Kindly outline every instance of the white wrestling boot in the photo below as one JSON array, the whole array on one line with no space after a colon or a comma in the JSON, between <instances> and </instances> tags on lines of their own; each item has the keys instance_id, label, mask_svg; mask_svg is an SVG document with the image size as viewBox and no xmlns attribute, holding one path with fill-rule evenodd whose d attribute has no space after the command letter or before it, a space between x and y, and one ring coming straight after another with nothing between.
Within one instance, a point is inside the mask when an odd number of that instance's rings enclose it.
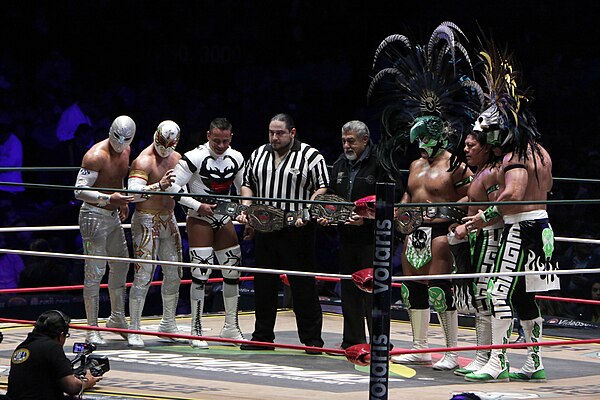
<instances>
[{"instance_id":1,"label":"white wrestling boot","mask_svg":"<svg viewBox=\"0 0 600 400\"><path fill-rule=\"evenodd\" d=\"M446 347L450 348L457 346L458 324L458 311L455 310L437 313L444 332ZM458 355L456 351L450 351L445 353L441 359L432 366L434 370L452 370L459 367L458 360Z\"/></svg>"},{"instance_id":2,"label":"white wrestling boot","mask_svg":"<svg viewBox=\"0 0 600 400\"><path fill-rule=\"evenodd\" d=\"M465 375L465 380L469 381L486 383L487 382L509 382L509 364L506 355L506 349L495 349L490 352L490 357L486 365L477 371ZM491 317L492 344L508 344L512 333L513 322L512 318L506 319L502 319Z\"/></svg>"},{"instance_id":3,"label":"white wrestling boot","mask_svg":"<svg viewBox=\"0 0 600 400\"><path fill-rule=\"evenodd\" d=\"M134 330L141 330L141 316L145 301L145 298L135 299L131 297L129 299L130 321L131 321L129 329ZM140 334L129 334L127 337L128 345L135 347L144 347L144 342Z\"/></svg>"},{"instance_id":4,"label":"white wrestling boot","mask_svg":"<svg viewBox=\"0 0 600 400\"><path fill-rule=\"evenodd\" d=\"M158 329L159 332L178 334L180 333L176 323L176 312L179 295L179 292L174 294L166 295L167 294L162 295L163 311L163 315L159 324ZM176 343L177 339L176 338L166 337L161 337Z\"/></svg>"},{"instance_id":5,"label":"white wrestling boot","mask_svg":"<svg viewBox=\"0 0 600 400\"><path fill-rule=\"evenodd\" d=\"M202 336L202 325L201 323L204 303L205 285L192 282L190 289L191 317L191 335ZM208 349L208 343L203 340L190 340L190 344L193 348L204 349Z\"/></svg>"},{"instance_id":6,"label":"white wrestling boot","mask_svg":"<svg viewBox=\"0 0 600 400\"><path fill-rule=\"evenodd\" d=\"M491 345L491 315L485 315L477 312L475 319L476 337L476 345L480 346ZM454 370L454 375L463 376L469 373L475 372L484 367L487 362L488 362L490 354L490 350L477 350L474 359L467 365L465 367Z\"/></svg>"},{"instance_id":7,"label":"white wrestling boot","mask_svg":"<svg viewBox=\"0 0 600 400\"><path fill-rule=\"evenodd\" d=\"M413 350L428 349L428 337L427 339L430 316L430 309L411 309L409 311L410 320L413 336ZM430 365L432 361L430 353L420 353L418 354L405 354L391 357L392 362L400 364L413 365Z\"/></svg>"},{"instance_id":8,"label":"white wrestling boot","mask_svg":"<svg viewBox=\"0 0 600 400\"><path fill-rule=\"evenodd\" d=\"M111 313L105 324L106 327L109 328L128 329L129 326L126 319L125 314L124 308L125 298L125 288L121 289L109 290L109 296L111 300ZM117 333L125 339L127 339L128 333Z\"/></svg>"},{"instance_id":9,"label":"white wrestling boot","mask_svg":"<svg viewBox=\"0 0 600 400\"><path fill-rule=\"evenodd\" d=\"M537 346L532 347L527 347L527 357L526 361L521 369L509 374L510 381L544 382L546 381L546 376L544 367L542 362L541 351L541 347ZM540 341L542 337L542 330L543 318L539 317L532 320L521 320L521 325L524 332L525 341L529 343L535 343Z\"/></svg>"},{"instance_id":10,"label":"white wrestling boot","mask_svg":"<svg viewBox=\"0 0 600 400\"><path fill-rule=\"evenodd\" d=\"M111 306L111 313L109 317L106 322L106 327L109 328L128 329L128 324L125 315L125 296L126 286L116 288L109 288L109 294ZM127 339L127 333L118 333L125 339Z\"/></svg>"},{"instance_id":11,"label":"white wrestling boot","mask_svg":"<svg viewBox=\"0 0 600 400\"><path fill-rule=\"evenodd\" d=\"M99 299L99 296L86 296L84 293L84 300L87 320L88 326L98 326ZM99 346L106 345L106 341L101 335L99 331L86 331L86 342L92 344Z\"/></svg>"},{"instance_id":12,"label":"white wrestling boot","mask_svg":"<svg viewBox=\"0 0 600 400\"><path fill-rule=\"evenodd\" d=\"M238 315L238 302L239 296L229 297L225 297L225 288L223 291L224 296L225 320L224 325L220 333L219 337L224 338L239 340L241 341L245 339L243 335L239 326ZM238 346L240 345L237 343L231 343ZM224 283L225 286L229 284Z\"/></svg>"}]
</instances>

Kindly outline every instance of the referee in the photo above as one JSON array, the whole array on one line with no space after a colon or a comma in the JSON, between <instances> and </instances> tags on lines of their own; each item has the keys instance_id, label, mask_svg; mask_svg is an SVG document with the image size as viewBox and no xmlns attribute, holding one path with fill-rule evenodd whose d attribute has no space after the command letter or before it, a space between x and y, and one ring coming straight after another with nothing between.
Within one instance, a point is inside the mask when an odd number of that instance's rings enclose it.
<instances>
[{"instance_id":1,"label":"referee","mask_svg":"<svg viewBox=\"0 0 600 400\"><path fill-rule=\"evenodd\" d=\"M269 126L269 143L261 146L253 152L247 164L241 191L241 196L248 197L252 196L292 200L309 200L318 194L324 194L329 184L329 176L325 160L318 150L296 139L296 131L292 117L285 114L277 114L271 120ZM308 272L316 272L315 259L315 227L313 223L297 219L294 226L288 226L277 232L256 232L246 223L244 239L255 237L255 258L258 267L267 268L289 269ZM322 313L314 277L288 276L293 299L293 308L296 318L300 342L308 346L323 347L324 343L321 336L322 328ZM277 314L278 296L280 280L277 274L256 273L254 278L255 300L255 329L252 336L253 341L273 342L275 338L274 329ZM284 201L265 201L264 203L288 212L306 208L307 204ZM273 350L273 347L242 344L241 350ZM247 223L246 215L241 215L240 222ZM252 201L244 200L244 204L249 205ZM318 352L307 350L310 355Z\"/></svg>"}]
</instances>

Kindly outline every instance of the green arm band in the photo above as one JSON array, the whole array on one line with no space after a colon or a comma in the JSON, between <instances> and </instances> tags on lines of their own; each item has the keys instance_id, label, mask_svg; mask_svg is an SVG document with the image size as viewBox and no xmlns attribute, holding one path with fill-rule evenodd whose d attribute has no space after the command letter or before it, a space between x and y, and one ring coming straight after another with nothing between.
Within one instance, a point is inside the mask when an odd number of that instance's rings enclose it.
<instances>
[{"instance_id":1,"label":"green arm band","mask_svg":"<svg viewBox=\"0 0 600 400\"><path fill-rule=\"evenodd\" d=\"M498 184L496 184L491 186L486 190L486 194L488 195L493 192L500 189L498 188L500 188Z\"/></svg>"},{"instance_id":2,"label":"green arm band","mask_svg":"<svg viewBox=\"0 0 600 400\"><path fill-rule=\"evenodd\" d=\"M501 216L501 214L498 210L497 206L490 206L482 213L481 218L484 222L488 222L493 219L497 217Z\"/></svg>"},{"instance_id":3,"label":"green arm band","mask_svg":"<svg viewBox=\"0 0 600 400\"><path fill-rule=\"evenodd\" d=\"M473 177L472 175L470 176L465 178L455 183L454 186L457 188L464 186L471 183L473 181Z\"/></svg>"}]
</instances>

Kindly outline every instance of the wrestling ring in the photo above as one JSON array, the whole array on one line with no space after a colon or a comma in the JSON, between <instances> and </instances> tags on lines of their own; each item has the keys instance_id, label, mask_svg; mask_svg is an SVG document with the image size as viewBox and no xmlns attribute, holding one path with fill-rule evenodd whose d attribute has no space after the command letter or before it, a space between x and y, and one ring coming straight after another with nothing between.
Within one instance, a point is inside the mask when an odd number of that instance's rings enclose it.
<instances>
[{"instance_id":1,"label":"wrestling ring","mask_svg":"<svg viewBox=\"0 0 600 400\"><path fill-rule=\"evenodd\" d=\"M477 394L482 399L600 399L600 326L589 323L544 315L543 340L535 345L543 347L544 363L549 379L545 383L513 382L493 384L467 382L450 371L435 371L429 366L408 366L386 362L383 367L361 366L350 363L338 347L341 340L343 322L339 300L322 297L324 349L302 346L298 340L293 312L285 307L279 310L275 329L276 343L248 342L257 345L273 346L275 350L259 351L239 350L238 341L216 337L223 323L223 312L207 312L203 319L204 340L208 341L210 349L193 349L186 341L199 338L183 333L190 331L190 316L182 313L176 317L181 334L157 333L160 316L144 314L141 331L104 327L102 309L99 327L88 327L84 319L73 319L65 351L70 358L73 343L85 341L86 330L103 331L107 346L98 347L94 354L108 356L111 369L94 389L83 394L85 399L304 399L337 399L340 395L349 400L371 398L450 399L453 394L469 392ZM406 312L402 304L388 304L383 320L374 321L374 329L385 328L394 347L389 353L386 347L376 355L386 361L393 355L430 352L435 363L447 351L442 330L433 311L429 337L430 349L410 351L412 335ZM34 320L21 318L7 318L4 312L0 316L0 329L4 337L0 345L0 394L5 392L11 353L30 331ZM493 346L475 346L474 320L468 315L460 315L458 341L459 362L462 367L469 363L477 349L503 347L516 349L510 353L511 364L519 366L525 361L527 342ZM37 257L80 260L87 258L190 267L198 264L93 256L66 253L0 249L0 253ZM9 307L11 300L20 297L30 299L41 293L73 293L80 296L83 285L9 289L0 290L0 309ZM251 281L254 272L279 274L285 283L285 275L292 274L314 276L319 280L351 279L350 275L296 272L284 269L270 270L247 266L239 267L225 266L243 272L242 281ZM0 233L63 231L80 229L75 225L61 226L13 227L0 228ZM250 337L254 327L253 311L240 311L239 323L245 337ZM374 279L389 283L388 290L414 278L375 272ZM599 301L537 295L539 301L600 305ZM145 347L130 348L119 333L137 333L144 335ZM581 238L555 237L557 242L600 244L600 240ZM600 268L552 271L557 274L600 274ZM386 394L382 397L373 392L378 380L385 383ZM60 302L49 303L42 310L61 309ZM34 188L54 188L59 185L21 184ZM458 278L458 275L436 275L429 278ZM378 200L377 213L387 205ZM212 278L209 282L218 286L221 278ZM305 350L322 351L322 354L307 354ZM252 297L252 292L241 291L242 296ZM461 274L460 278L473 277L477 274ZM190 281L182 280L181 285L186 288ZM153 281L152 286L160 286L162 281ZM210 265L214 271L224 267ZM513 275L538 273L525 271ZM101 293L106 291L106 285L101 285ZM167 337L179 340L172 343Z\"/></svg>"}]
</instances>

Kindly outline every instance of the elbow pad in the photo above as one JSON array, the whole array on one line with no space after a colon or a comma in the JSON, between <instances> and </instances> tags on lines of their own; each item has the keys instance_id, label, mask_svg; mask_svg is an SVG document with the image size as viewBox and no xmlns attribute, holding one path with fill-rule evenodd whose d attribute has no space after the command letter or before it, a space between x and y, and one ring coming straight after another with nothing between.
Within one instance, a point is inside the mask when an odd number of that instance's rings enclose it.
<instances>
[{"instance_id":1,"label":"elbow pad","mask_svg":"<svg viewBox=\"0 0 600 400\"><path fill-rule=\"evenodd\" d=\"M188 192L185 186L181 186L175 183L165 190L165 192L172 193L174 194L173 199L178 203L184 207L192 209L197 211L202 203L189 196L185 196Z\"/></svg>"},{"instance_id":2,"label":"elbow pad","mask_svg":"<svg viewBox=\"0 0 600 400\"><path fill-rule=\"evenodd\" d=\"M104 207L110 203L110 195L105 194L98 191L90 190L80 190L76 189L74 192L75 198L89 203L96 204L100 207ZM98 172L89 170L84 168L80 168L75 185L78 188L91 188L96 181L98 176Z\"/></svg>"},{"instance_id":3,"label":"elbow pad","mask_svg":"<svg viewBox=\"0 0 600 400\"><path fill-rule=\"evenodd\" d=\"M134 170L130 172L128 182L128 189L132 190L150 192L158 192L163 190L160 187L159 181L151 185L147 185L148 177L147 173L143 171L139 170ZM149 194L131 193L134 198L134 202L141 202L147 200L150 196Z\"/></svg>"}]
</instances>

